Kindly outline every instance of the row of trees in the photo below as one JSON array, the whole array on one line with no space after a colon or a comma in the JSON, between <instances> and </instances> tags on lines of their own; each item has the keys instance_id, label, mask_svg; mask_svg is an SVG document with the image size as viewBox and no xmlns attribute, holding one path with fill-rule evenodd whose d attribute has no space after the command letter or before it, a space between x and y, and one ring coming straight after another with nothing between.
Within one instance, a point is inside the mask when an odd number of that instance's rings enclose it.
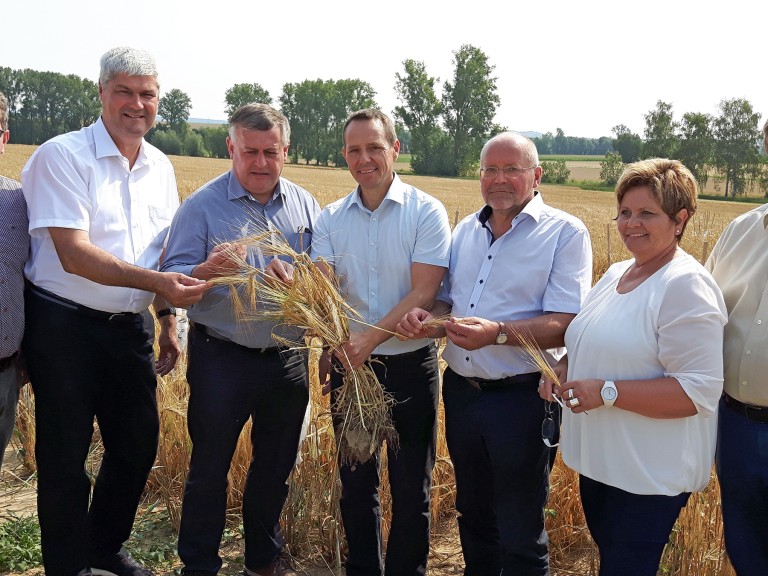
<instances>
[{"instance_id":1,"label":"row of trees","mask_svg":"<svg viewBox=\"0 0 768 576\"><path fill-rule=\"evenodd\" d=\"M475 174L481 146L489 137L505 129L493 122L500 101L492 66L481 49L467 44L454 53L452 78L442 84L440 97L437 92L438 78L430 76L423 62L405 60L402 73L396 73L395 90L399 103L393 111L404 151L411 152L414 173L455 176ZM677 158L684 162L704 185L713 169L723 176L726 196L742 193L752 184L765 178L765 168L759 153L759 116L746 99L722 100L716 117L705 113L684 113L679 121L674 116L671 104L661 101L645 115L646 128L642 137L621 124L613 127L613 138L590 139L566 136L561 128L534 139L540 154L617 154L623 163L654 156ZM328 80L317 79L285 84L277 101L258 83L235 84L224 93L225 112L229 118L242 104L257 101L277 105L292 123L291 154L292 161L330 165L345 165L340 150L342 124L350 112L364 107L376 107L375 92L369 83L356 79ZM62 132L77 129L94 121L100 112L97 84L77 76L0 67L0 89L9 97L11 130L16 143L38 144ZM175 87L161 97L158 112L162 120L147 138L168 154L227 157L225 125L191 129L188 122L192 105L191 97ZM565 178L565 166L557 166L557 182ZM611 157L612 175L618 162Z\"/></svg>"},{"instance_id":2,"label":"row of trees","mask_svg":"<svg viewBox=\"0 0 768 576\"><path fill-rule=\"evenodd\" d=\"M719 103L717 116L696 112L684 113L679 121L674 116L672 104L659 100L654 109L645 114L644 138L631 132L625 125L614 126L613 148L624 163L646 158L661 157L678 159L690 169L703 187L714 170L725 181L724 196L742 194L753 184L765 189L768 167L764 158L760 154L762 135L760 128L760 115L745 98L725 99Z\"/></svg>"}]
</instances>

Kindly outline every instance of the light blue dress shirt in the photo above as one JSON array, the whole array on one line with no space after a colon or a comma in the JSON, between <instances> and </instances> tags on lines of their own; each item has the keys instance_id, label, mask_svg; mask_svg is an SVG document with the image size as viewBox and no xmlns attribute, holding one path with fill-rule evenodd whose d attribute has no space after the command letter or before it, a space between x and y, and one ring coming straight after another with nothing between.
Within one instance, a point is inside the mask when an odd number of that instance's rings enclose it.
<instances>
[{"instance_id":1,"label":"light blue dress shirt","mask_svg":"<svg viewBox=\"0 0 768 576\"><path fill-rule=\"evenodd\" d=\"M172 222L166 254L161 270L191 274L195 266L204 262L213 248L222 243L236 240L269 229L279 230L295 251L308 251L312 241L314 222L320 210L317 202L309 192L282 177L271 199L265 206L256 200L241 186L234 173L230 171L207 183L183 202ZM255 348L275 346L272 333L295 340L301 338L301 330L259 320L236 321L228 286L218 286L207 291L201 301L188 308L188 319L212 329L218 335L242 345ZM249 265L263 269L272 258L250 248L247 257Z\"/></svg>"},{"instance_id":2,"label":"light blue dress shirt","mask_svg":"<svg viewBox=\"0 0 768 576\"><path fill-rule=\"evenodd\" d=\"M345 197L325 207L316 222L311 253L313 261L320 257L328 261L340 277L342 293L368 324L375 325L387 315L411 290L411 264L418 263L448 267L450 247L450 228L446 211L439 201L413 186L403 183L396 174L394 180L381 204L373 212L364 206L357 189ZM392 337L373 350L375 354L393 355L416 350L428 344L426 339L402 341ZM350 327L353 332L364 332L368 326L352 321Z\"/></svg>"},{"instance_id":3,"label":"light blue dress shirt","mask_svg":"<svg viewBox=\"0 0 768 576\"><path fill-rule=\"evenodd\" d=\"M591 287L592 267L592 252L588 230L580 220L562 211L545 205L539 193L534 197L514 219L511 228L494 242L491 231L486 225L491 210L487 206L477 213L468 216L458 224L453 233L450 266L438 298L452 304L452 314L457 317L474 316L497 321L507 321L536 317L546 312L576 314ZM520 348L512 346L486 346L474 351L467 351L448 341L442 356L453 371L463 376L487 379L497 379L538 370ZM553 364L562 352L554 350L548 352Z\"/></svg>"}]
</instances>

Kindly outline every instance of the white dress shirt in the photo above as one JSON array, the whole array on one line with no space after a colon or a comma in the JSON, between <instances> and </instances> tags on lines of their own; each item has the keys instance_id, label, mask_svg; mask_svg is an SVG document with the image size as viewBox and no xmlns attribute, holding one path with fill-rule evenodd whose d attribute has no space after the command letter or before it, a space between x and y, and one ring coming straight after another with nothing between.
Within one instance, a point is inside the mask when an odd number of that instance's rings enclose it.
<instances>
[{"instance_id":1,"label":"white dress shirt","mask_svg":"<svg viewBox=\"0 0 768 576\"><path fill-rule=\"evenodd\" d=\"M446 211L440 202L422 191L404 183L396 175L382 203L375 211L369 211L363 204L357 189L347 196L325 207L316 221L311 250L312 259L323 258L331 264L341 281L341 291L368 324L375 325L387 315L411 290L411 264L418 263L447 267L450 248L450 228ZM402 341L393 336L375 349L374 354L398 354L416 350L426 345L425 339ZM368 329L366 325L352 321L349 328L354 332L362 332Z\"/></svg>"},{"instance_id":2,"label":"white dress shirt","mask_svg":"<svg viewBox=\"0 0 768 576\"><path fill-rule=\"evenodd\" d=\"M474 316L497 321L508 321L535 317L547 313L577 313L583 300L591 286L592 256L589 232L580 220L560 210L546 206L538 192L513 221L510 229L494 242L486 222L490 213L488 207L467 217L458 224L453 233L449 271L439 298L452 305L452 315L458 317ZM521 349L513 346L488 346L472 351L464 350L448 340L442 357L456 373L469 378L497 379L539 370ZM563 354L561 350L546 351L553 363Z\"/></svg>"},{"instance_id":3,"label":"white dress shirt","mask_svg":"<svg viewBox=\"0 0 768 576\"><path fill-rule=\"evenodd\" d=\"M130 264L149 269L157 269L169 225L179 202L173 167L165 155L146 142L142 142L138 158L131 169L100 120L90 126L53 138L39 147L27 163L22 173L22 184L29 211L31 242L31 256L25 269L26 276L33 283L62 297L95 309L110 312L139 312L147 309L155 295L139 289L103 285L64 271L49 233L48 227L66 228L87 231L92 244Z\"/></svg>"}]
</instances>

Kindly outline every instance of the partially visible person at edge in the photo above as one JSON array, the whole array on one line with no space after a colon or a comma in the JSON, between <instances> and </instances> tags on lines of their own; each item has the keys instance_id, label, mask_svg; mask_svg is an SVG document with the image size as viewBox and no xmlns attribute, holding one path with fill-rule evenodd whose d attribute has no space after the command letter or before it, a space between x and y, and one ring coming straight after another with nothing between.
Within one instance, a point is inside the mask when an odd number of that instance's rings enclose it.
<instances>
[{"instance_id":1,"label":"partially visible person at edge","mask_svg":"<svg viewBox=\"0 0 768 576\"><path fill-rule=\"evenodd\" d=\"M167 313L168 304L185 307L201 298L207 283L178 273L161 273L157 269L170 222L179 202L173 167L165 155L142 139L154 124L158 105L159 87L154 57L143 51L124 47L111 49L102 56L98 90L102 105L101 117L91 126L50 139L36 150L22 171L22 182L29 213L32 254L24 270L29 283L25 296L26 330L23 347L35 396L38 513L41 530L43 560L47 576L114 574L121 576L146 576L152 573L138 564L122 546L129 536L144 486L156 455L159 427L156 397L156 374L166 374L174 367L179 351L173 314ZM91 481L84 467L96 417L105 449L91 496ZM154 362L154 320L147 309L152 303L160 322L159 358Z\"/></svg>"},{"instance_id":2,"label":"partially visible person at edge","mask_svg":"<svg viewBox=\"0 0 768 576\"><path fill-rule=\"evenodd\" d=\"M724 341L724 393L719 406L719 422L716 464L722 499L725 546L738 576L764 576L768 571L768 449L768 346L768 203L750 211L734 220L721 235L706 264L722 291L728 312ZM763 127L765 149L768 154L768 121Z\"/></svg>"},{"instance_id":3,"label":"partially visible person at edge","mask_svg":"<svg viewBox=\"0 0 768 576\"><path fill-rule=\"evenodd\" d=\"M562 385L556 386L545 377L540 395L551 401L553 392L561 397L567 406L563 418L561 449L564 462L578 473L582 504L588 527L600 553L600 576L655 576L673 525L692 492L704 489L709 480L714 456L717 402L722 392L722 345L725 308L721 293L710 274L693 258L678 246L697 205L697 184L691 173L679 161L654 159L627 165L616 187L618 234L634 258L612 265L589 293L581 310L565 332L566 354L555 367Z\"/></svg>"},{"instance_id":4,"label":"partially visible person at edge","mask_svg":"<svg viewBox=\"0 0 768 576\"><path fill-rule=\"evenodd\" d=\"M432 312L416 308L402 318L396 330L406 338L448 336L443 358L448 364L443 376L446 438L456 477L459 531L467 576L549 574L548 541L544 523L544 508L549 492L548 476L556 452L542 442L542 421L548 408L559 423L557 412L546 405L536 392L540 377L519 337L532 338L552 364L562 355L563 335L591 285L592 255L588 231L579 219L546 205L538 189L542 174L535 145L529 139L514 133L502 133L489 140L482 150L480 188L485 207L461 221L453 232L449 272ZM454 317L440 329L424 326L424 322L450 313Z\"/></svg>"},{"instance_id":5,"label":"partially visible person at edge","mask_svg":"<svg viewBox=\"0 0 768 576\"><path fill-rule=\"evenodd\" d=\"M394 397L392 420L399 437L399 449L387 444L387 457L392 503L392 520L384 560L381 532L381 509L379 495L380 445L368 461L351 465L340 462L342 490L340 505L348 547L347 576L370 575L407 576L425 574L429 550L430 515L429 510L432 472L435 461L439 377L436 346L429 338L405 342L391 335L400 317L413 306L431 306L448 264L451 232L445 207L435 198L401 181L393 169L400 147L392 120L379 110L367 109L352 113L345 122L343 155L358 186L349 195L325 207L318 219L311 254L313 259L324 258L341 279L341 292L362 315L365 323L351 323L352 336L336 354L336 360L349 370L369 362L384 390ZM342 370L334 370L330 377L333 401L342 382ZM330 362L325 353L319 366L321 384L328 380ZM337 435L342 433L342 417L335 414L334 421Z\"/></svg>"},{"instance_id":6,"label":"partially visible person at edge","mask_svg":"<svg viewBox=\"0 0 768 576\"><path fill-rule=\"evenodd\" d=\"M0 311L0 468L3 462L4 453L13 433L19 390L23 382L19 354L24 328L24 267L29 251L29 242L27 211L20 183L4 176L0 175L0 300L2 304ZM8 101L4 94L0 91L0 155L4 153L10 136L8 121Z\"/></svg>"},{"instance_id":7,"label":"partially visible person at edge","mask_svg":"<svg viewBox=\"0 0 768 576\"><path fill-rule=\"evenodd\" d=\"M302 339L302 331L279 326L273 321L239 321L228 286L222 285L212 289L187 311L192 324L189 341L187 379L190 390L187 420L192 447L191 460L183 500L178 546L185 576L214 576L223 565L218 551L225 526L228 470L242 429L251 418L251 461L243 494L244 560L246 576L296 575L281 552L284 542L278 521L288 493L287 480L295 462L308 398L307 350L279 347L272 334L297 341ZM277 230L297 253L308 250L313 238L312 229L320 206L308 191L280 176L290 147L290 125L284 115L266 104L247 104L231 117L227 144L232 163L231 170L208 183L183 202L172 224L163 270L179 272L206 280L236 274L244 257L249 265L285 282L291 278L291 265L236 242L241 239L267 230Z\"/></svg>"}]
</instances>

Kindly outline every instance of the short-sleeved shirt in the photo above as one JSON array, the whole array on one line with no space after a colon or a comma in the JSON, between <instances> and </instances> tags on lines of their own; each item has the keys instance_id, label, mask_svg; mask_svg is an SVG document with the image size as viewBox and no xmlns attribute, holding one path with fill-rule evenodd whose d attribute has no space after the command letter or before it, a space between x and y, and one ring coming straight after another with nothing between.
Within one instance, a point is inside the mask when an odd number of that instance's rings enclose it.
<instances>
[{"instance_id":1,"label":"short-sleeved shirt","mask_svg":"<svg viewBox=\"0 0 768 576\"><path fill-rule=\"evenodd\" d=\"M264 205L257 201L243 188L233 171L229 171L204 185L183 202L172 222L165 259L161 269L191 275L194 268L205 261L214 247L222 243L233 241L268 230L276 231L275 241L286 240L296 252L308 251L313 239L313 224L320 211L318 203L308 191L281 177L271 199ZM218 335L241 345L256 348L275 346L273 334L294 340L301 338L301 330L282 326L275 326L275 322L259 320L256 314L252 319L237 319L228 286L217 286L206 291L201 301L189 307L187 314L190 320L210 328ZM271 258L250 247L246 258L250 266L264 269Z\"/></svg>"},{"instance_id":2,"label":"short-sleeved shirt","mask_svg":"<svg viewBox=\"0 0 768 576\"><path fill-rule=\"evenodd\" d=\"M563 313L576 314L591 286L592 254L589 234L584 224L579 219L545 204L540 194L536 194L513 220L511 228L495 241L487 222L492 210L488 206L462 220L453 231L450 267L439 298L452 305L452 315L458 317L475 316L498 321L511 321L536 317L546 313ZM448 341L442 357L456 373L469 378L498 379L539 370L520 348L512 346L486 346L474 351L467 351ZM563 352L559 349L545 351L554 363Z\"/></svg>"},{"instance_id":3,"label":"short-sleeved shirt","mask_svg":"<svg viewBox=\"0 0 768 576\"><path fill-rule=\"evenodd\" d=\"M86 231L92 244L125 262L147 269L157 269L170 222L179 202L173 166L165 155L147 142L142 142L138 156L132 168L120 152L100 119L91 126L53 138L39 147L27 163L22 173L22 183L29 212L29 228L31 236L31 254L25 273L30 282L62 297L95 309L110 312L138 312L148 309L155 294L135 288L103 285L64 271L49 232L48 227L66 228Z\"/></svg>"},{"instance_id":4,"label":"short-sleeved shirt","mask_svg":"<svg viewBox=\"0 0 768 576\"><path fill-rule=\"evenodd\" d=\"M27 211L20 183L0 175L0 359L9 357L19 350L24 330L24 304L23 300L24 282L24 268L29 252L29 241Z\"/></svg>"},{"instance_id":5,"label":"short-sleeved shirt","mask_svg":"<svg viewBox=\"0 0 768 576\"><path fill-rule=\"evenodd\" d=\"M728 311L728 322L725 328L724 345L724 389L727 394L743 403L759 406L768 407L768 293L768 205L764 205L737 217L720 236L706 264L722 292Z\"/></svg>"},{"instance_id":6,"label":"short-sleeved shirt","mask_svg":"<svg viewBox=\"0 0 768 576\"><path fill-rule=\"evenodd\" d=\"M376 325L411 291L411 265L417 263L447 267L449 262L450 242L450 229L445 208L437 199L404 182L396 175L385 197L376 210L371 211L364 206L358 189L341 199L325 207L317 220L311 253L313 261L321 257L332 265L341 282L341 290L350 305L360 313L367 324ZM419 349L427 343L425 339L404 341L392 337L373 350L375 354L395 355ZM363 332L369 327L353 321L349 328L354 332Z\"/></svg>"},{"instance_id":7,"label":"short-sleeved shirt","mask_svg":"<svg viewBox=\"0 0 768 576\"><path fill-rule=\"evenodd\" d=\"M619 293L616 286L633 261L615 263L589 293L580 312L567 328L565 339L568 355L568 379L641 380L674 377L698 410L695 415L682 418L653 418L618 408L602 406L585 414L564 410L561 447L564 462L572 469L590 478L635 494L671 496L702 489L709 482L715 449L717 408L722 391L722 346L725 306L720 292L711 276L695 259L682 252L631 292Z\"/></svg>"}]
</instances>

